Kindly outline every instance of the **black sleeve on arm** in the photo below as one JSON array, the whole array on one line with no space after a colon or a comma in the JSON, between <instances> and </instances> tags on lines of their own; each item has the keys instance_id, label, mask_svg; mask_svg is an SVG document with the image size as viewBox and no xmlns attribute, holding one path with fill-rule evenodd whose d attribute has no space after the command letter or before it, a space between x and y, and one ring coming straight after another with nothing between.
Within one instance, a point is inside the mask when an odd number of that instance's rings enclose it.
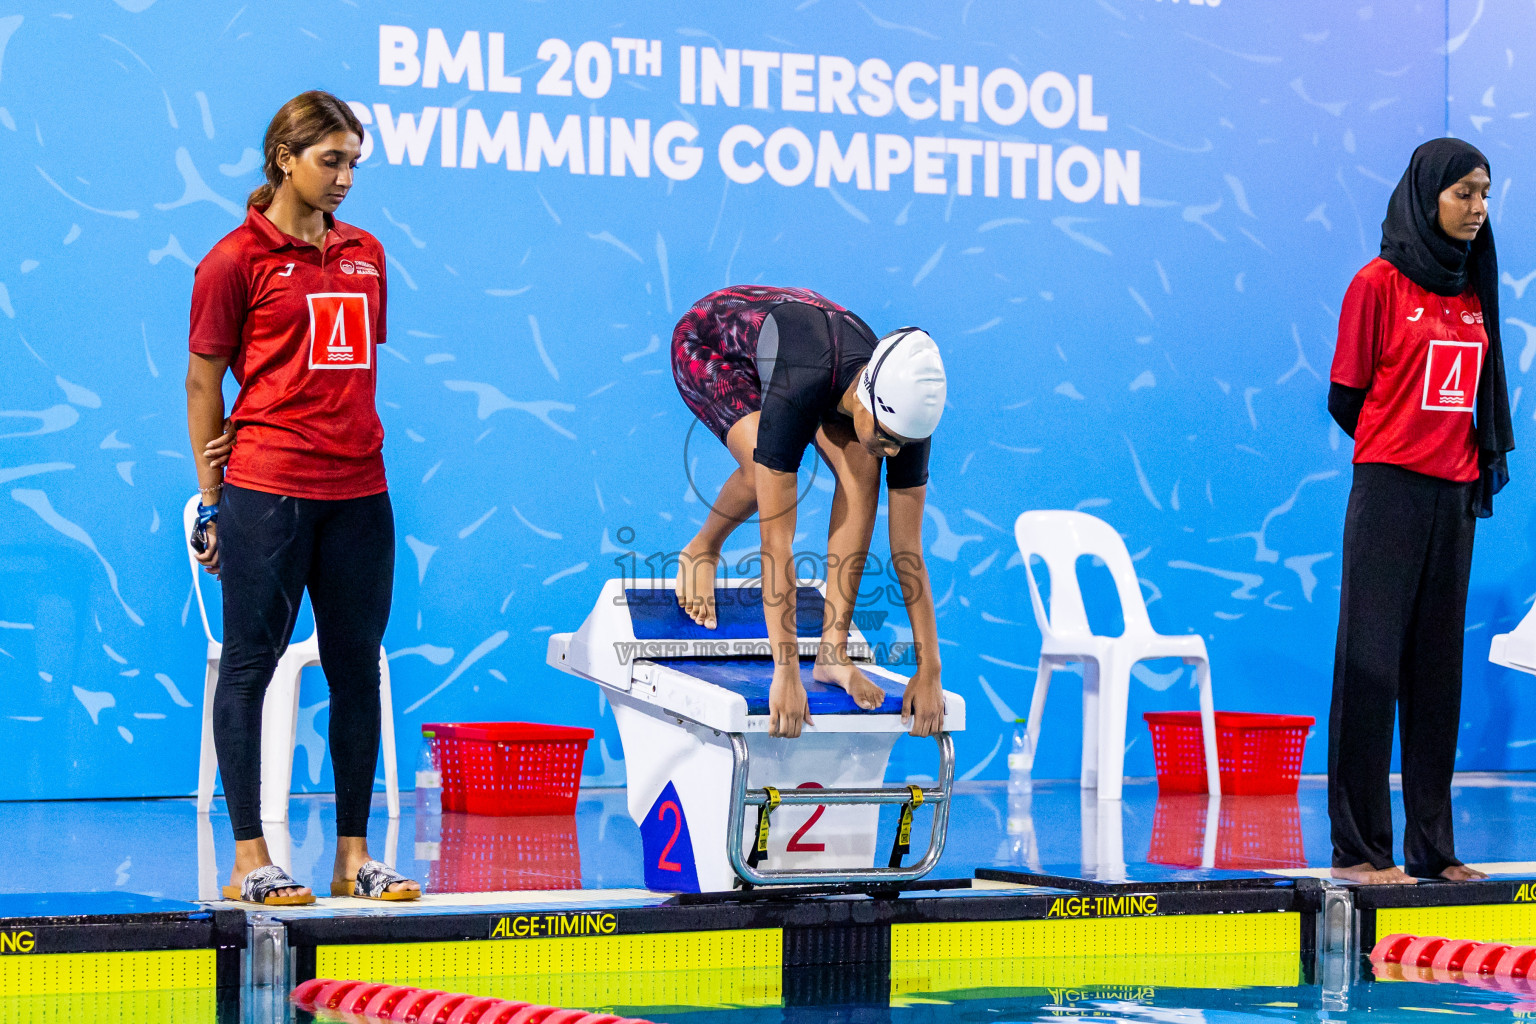
<instances>
[{"instance_id":1,"label":"black sleeve on arm","mask_svg":"<svg viewBox=\"0 0 1536 1024\"><path fill-rule=\"evenodd\" d=\"M1327 405L1331 416L1343 431L1353 439L1368 389L1351 387L1335 382L1331 382Z\"/></svg>"},{"instance_id":2,"label":"black sleeve on arm","mask_svg":"<svg viewBox=\"0 0 1536 1024\"><path fill-rule=\"evenodd\" d=\"M928 482L928 463L931 444L931 438L926 438L921 441L904 445L897 455L886 459L886 479L888 489L902 489L923 486Z\"/></svg>"},{"instance_id":3,"label":"black sleeve on arm","mask_svg":"<svg viewBox=\"0 0 1536 1024\"><path fill-rule=\"evenodd\" d=\"M875 334L863 320L851 312L827 314L836 325L837 344L836 349L838 364L836 368L836 377L844 389L858 377L870 359L878 341Z\"/></svg>"}]
</instances>

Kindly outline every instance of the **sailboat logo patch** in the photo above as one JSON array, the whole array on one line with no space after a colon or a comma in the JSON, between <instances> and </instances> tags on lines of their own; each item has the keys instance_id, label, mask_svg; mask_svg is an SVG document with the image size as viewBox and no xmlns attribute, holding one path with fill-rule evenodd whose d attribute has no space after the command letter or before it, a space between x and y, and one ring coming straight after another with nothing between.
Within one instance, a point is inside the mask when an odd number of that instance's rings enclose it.
<instances>
[{"instance_id":1,"label":"sailboat logo patch","mask_svg":"<svg viewBox=\"0 0 1536 1024\"><path fill-rule=\"evenodd\" d=\"M307 295L310 317L310 369L366 369L370 367L372 350L367 295L362 293L317 293Z\"/></svg>"},{"instance_id":2,"label":"sailboat logo patch","mask_svg":"<svg viewBox=\"0 0 1536 1024\"><path fill-rule=\"evenodd\" d=\"M1443 340L1431 340L1426 363L1424 385L1421 409L1431 411L1472 412L1481 368L1482 347L1480 343Z\"/></svg>"}]
</instances>

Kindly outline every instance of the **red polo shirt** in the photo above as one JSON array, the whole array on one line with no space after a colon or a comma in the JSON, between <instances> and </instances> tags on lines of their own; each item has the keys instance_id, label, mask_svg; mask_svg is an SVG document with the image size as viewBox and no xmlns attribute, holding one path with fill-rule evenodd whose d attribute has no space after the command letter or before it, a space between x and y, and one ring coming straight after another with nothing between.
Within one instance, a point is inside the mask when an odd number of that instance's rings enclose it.
<instances>
[{"instance_id":1,"label":"red polo shirt","mask_svg":"<svg viewBox=\"0 0 1536 1024\"><path fill-rule=\"evenodd\" d=\"M1378 257L1359 271L1348 288L1341 312L1331 380L1345 386L1368 389L1355 435L1354 463L1387 463L1446 480L1469 483L1480 475L1473 426L1473 408L1487 343L1480 302L1472 291L1453 297L1439 296L1418 286L1387 261Z\"/></svg>"},{"instance_id":2,"label":"red polo shirt","mask_svg":"<svg viewBox=\"0 0 1536 1024\"><path fill-rule=\"evenodd\" d=\"M241 387L231 416L238 435L224 478L234 485L300 498L345 499L382 493L387 487L382 456L383 430L375 408L376 346L385 342L385 256L380 242L364 230L333 220L321 249L281 232L264 215L263 208L249 208L245 222L215 245L197 267L192 297L189 346L192 353L230 357L232 373Z\"/></svg>"}]
</instances>

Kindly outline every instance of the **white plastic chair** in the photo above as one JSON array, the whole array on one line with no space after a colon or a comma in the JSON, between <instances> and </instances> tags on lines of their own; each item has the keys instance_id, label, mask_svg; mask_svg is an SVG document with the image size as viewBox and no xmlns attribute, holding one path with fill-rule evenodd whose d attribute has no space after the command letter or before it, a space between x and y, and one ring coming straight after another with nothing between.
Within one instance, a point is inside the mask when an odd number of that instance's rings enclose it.
<instances>
[{"instance_id":1,"label":"white plastic chair","mask_svg":"<svg viewBox=\"0 0 1536 1024\"><path fill-rule=\"evenodd\" d=\"M300 679L304 668L320 665L317 633L307 639L291 643L280 658L264 698L261 745L261 819L265 822L286 822L288 818L289 792L296 738ZM197 797L198 813L207 813L212 803L217 765L212 726L213 705L223 645L213 637L201 589L203 571L188 542L187 550L199 612L208 642L205 679ZM399 818L399 796L389 668L386 651L380 646L381 751L383 756L389 819ZM184 508L184 536L190 540L200 496L193 495Z\"/></svg>"},{"instance_id":2,"label":"white plastic chair","mask_svg":"<svg viewBox=\"0 0 1536 1024\"><path fill-rule=\"evenodd\" d=\"M1536 674L1536 605L1526 614L1513 631L1492 637L1489 659L1492 663L1527 673Z\"/></svg>"},{"instance_id":3,"label":"white plastic chair","mask_svg":"<svg viewBox=\"0 0 1536 1024\"><path fill-rule=\"evenodd\" d=\"M1042 648L1027 727L1025 757L1031 771L1053 668L1074 662L1083 663L1083 726L1081 787L1096 788L1099 800L1121 800L1127 711L1132 666L1144 659L1176 656L1193 667L1199 695L1209 793L1219 796L1220 788L1208 654L1199 635L1168 636L1154 632L1132 562L1121 536L1108 524L1085 513L1070 511L1029 511L1018 516L1014 533L1026 568L1034 614L1042 636ZM1076 572L1077 559L1086 555L1099 557L1110 570L1120 602L1125 631L1118 637L1101 637L1091 632ZM1048 567L1050 587L1049 615L1043 602L1030 560L1038 555Z\"/></svg>"}]
</instances>

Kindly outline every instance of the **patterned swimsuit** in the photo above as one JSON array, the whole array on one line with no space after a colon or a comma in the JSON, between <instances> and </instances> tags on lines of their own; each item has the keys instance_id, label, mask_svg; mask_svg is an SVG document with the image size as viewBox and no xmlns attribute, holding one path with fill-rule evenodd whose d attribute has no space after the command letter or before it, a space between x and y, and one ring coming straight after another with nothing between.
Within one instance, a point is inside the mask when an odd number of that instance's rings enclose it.
<instances>
[{"instance_id":1,"label":"patterned swimsuit","mask_svg":"<svg viewBox=\"0 0 1536 1024\"><path fill-rule=\"evenodd\" d=\"M853 422L837 409L840 397L869 360L878 339L858 316L809 289L733 285L702 298L683 316L672 336L672 369L677 388L693 414L723 442L733 425L749 413L761 413L753 462L779 472L797 472L820 427L839 420L851 431ZM898 454L885 459L887 486L896 489L926 485L931 438L906 444ZM771 313L771 330L764 329Z\"/></svg>"},{"instance_id":2,"label":"patterned swimsuit","mask_svg":"<svg viewBox=\"0 0 1536 1024\"><path fill-rule=\"evenodd\" d=\"M679 392L693 414L724 443L728 431L742 416L762 410L762 388L756 360L758 335L768 314L783 303L800 303L844 314L846 309L807 289L760 286L733 286L709 294L693 305L677 324L672 337L672 370Z\"/></svg>"}]
</instances>

